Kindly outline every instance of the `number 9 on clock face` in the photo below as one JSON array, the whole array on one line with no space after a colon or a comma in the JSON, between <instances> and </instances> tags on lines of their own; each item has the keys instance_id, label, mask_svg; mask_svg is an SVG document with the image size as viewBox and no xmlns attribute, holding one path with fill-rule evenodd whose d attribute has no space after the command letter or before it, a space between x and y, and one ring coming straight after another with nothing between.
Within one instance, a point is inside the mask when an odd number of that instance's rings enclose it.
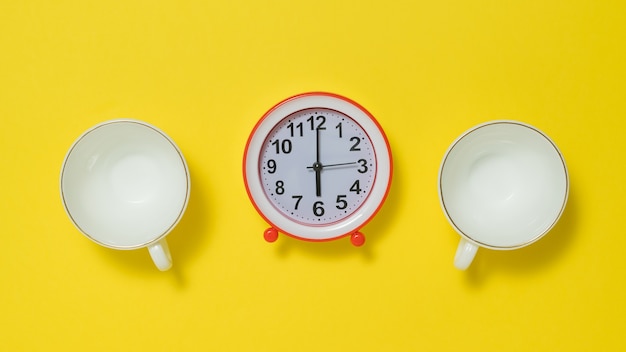
<instances>
[{"instance_id":1,"label":"number 9 on clock face","mask_svg":"<svg viewBox=\"0 0 626 352\"><path fill-rule=\"evenodd\" d=\"M389 146L381 127L365 109L349 99L329 93L307 93L290 98L278 104L263 116L252 132L247 144L244 159L244 179L250 199L259 213L271 226L265 233L266 240L274 241L280 232L301 239L316 241L328 240L350 235L353 244L362 245L365 237L358 230L374 216L384 201L389 190L392 168Z\"/></svg>"}]
</instances>

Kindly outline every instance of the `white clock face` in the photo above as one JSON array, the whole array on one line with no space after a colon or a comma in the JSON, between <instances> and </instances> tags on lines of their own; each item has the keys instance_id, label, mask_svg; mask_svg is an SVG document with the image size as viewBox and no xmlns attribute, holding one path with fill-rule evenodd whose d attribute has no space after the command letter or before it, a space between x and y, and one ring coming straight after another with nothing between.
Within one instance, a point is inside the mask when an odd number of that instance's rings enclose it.
<instances>
[{"instance_id":1,"label":"white clock face","mask_svg":"<svg viewBox=\"0 0 626 352\"><path fill-rule=\"evenodd\" d=\"M258 170L263 191L273 207L285 216L295 222L306 225L328 225L342 220L356 212L368 197L374 184L377 165L376 155L369 136L359 124L346 114L327 108L309 108L292 113L284 118L273 127L262 145L258 165Z\"/></svg>"}]
</instances>

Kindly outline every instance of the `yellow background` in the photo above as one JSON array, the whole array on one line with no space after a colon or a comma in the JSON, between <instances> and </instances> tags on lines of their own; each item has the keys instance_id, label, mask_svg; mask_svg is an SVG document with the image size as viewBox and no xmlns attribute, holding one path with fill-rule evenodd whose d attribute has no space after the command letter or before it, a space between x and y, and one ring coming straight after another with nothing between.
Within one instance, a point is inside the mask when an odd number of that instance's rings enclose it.
<instances>
[{"instance_id":1,"label":"yellow background","mask_svg":"<svg viewBox=\"0 0 626 352\"><path fill-rule=\"evenodd\" d=\"M521 351L622 350L626 348L625 247L624 219L626 32L626 6L623 1L476 1L150 1L119 0L113 1L5 1L0 4L0 147L1 159L0 350L347 351L517 350ZM261 238L266 225L249 202L242 182L241 165L245 142L254 125L267 109L290 95L313 90L331 91L354 99L376 116L389 137L395 163L393 186L383 210L364 229L366 246L355 249L346 238L328 243L308 243L282 236L272 245ZM438 167L447 146L465 129L489 119L518 119L542 129L557 143L566 158L571 178L570 200L559 225L533 246L511 252L480 250L468 272L457 271L451 263L458 239L440 209L436 188ZM118 251L102 248L82 236L67 219L59 197L58 176L66 150L84 130L104 120L123 117L141 119L160 127L176 141L188 161L192 179L192 194L186 216L168 238L174 260L173 270L163 273L154 267L146 250Z\"/></svg>"}]
</instances>

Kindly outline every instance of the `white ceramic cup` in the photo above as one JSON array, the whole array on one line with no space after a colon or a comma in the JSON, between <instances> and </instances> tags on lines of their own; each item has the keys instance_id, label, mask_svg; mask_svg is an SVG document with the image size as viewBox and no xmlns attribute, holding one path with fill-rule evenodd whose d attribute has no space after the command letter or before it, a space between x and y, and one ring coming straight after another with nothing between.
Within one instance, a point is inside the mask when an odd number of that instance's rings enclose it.
<instances>
[{"instance_id":1,"label":"white ceramic cup","mask_svg":"<svg viewBox=\"0 0 626 352\"><path fill-rule=\"evenodd\" d=\"M190 179L187 164L177 145L161 130L145 122L134 120L121 119L103 122L84 132L70 148L63 163L60 178L60 193L67 214L79 231L100 245L114 249L127 250L147 247L156 266L161 270L168 270L172 264L171 257L165 237L176 225L182 217L187 205L190 193Z\"/></svg>"},{"instance_id":2,"label":"white ceramic cup","mask_svg":"<svg viewBox=\"0 0 626 352\"><path fill-rule=\"evenodd\" d=\"M488 122L474 127L464 133L450 145L440 166L438 184L440 203L451 226L462 236L454 260L455 267L464 270L470 265L479 247L501 250L508 250L520 248L539 240L556 224L566 205L569 189L568 174L564 158L554 142L545 134L533 126L521 122L501 120Z\"/></svg>"}]
</instances>

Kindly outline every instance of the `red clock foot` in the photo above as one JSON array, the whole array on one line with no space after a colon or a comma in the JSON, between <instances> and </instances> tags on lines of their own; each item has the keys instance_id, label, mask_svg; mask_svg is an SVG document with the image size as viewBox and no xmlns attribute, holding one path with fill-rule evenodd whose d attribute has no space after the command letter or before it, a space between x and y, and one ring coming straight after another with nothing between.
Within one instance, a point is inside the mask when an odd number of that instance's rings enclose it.
<instances>
[{"instance_id":1,"label":"red clock foot","mask_svg":"<svg viewBox=\"0 0 626 352\"><path fill-rule=\"evenodd\" d=\"M357 247L362 246L365 242L365 237L362 233L358 232L356 232L352 234L350 239L352 244Z\"/></svg>"},{"instance_id":2,"label":"red clock foot","mask_svg":"<svg viewBox=\"0 0 626 352\"><path fill-rule=\"evenodd\" d=\"M277 229L273 228L268 228L264 233L264 238L266 241L271 243L276 241L278 237L278 233Z\"/></svg>"}]
</instances>

